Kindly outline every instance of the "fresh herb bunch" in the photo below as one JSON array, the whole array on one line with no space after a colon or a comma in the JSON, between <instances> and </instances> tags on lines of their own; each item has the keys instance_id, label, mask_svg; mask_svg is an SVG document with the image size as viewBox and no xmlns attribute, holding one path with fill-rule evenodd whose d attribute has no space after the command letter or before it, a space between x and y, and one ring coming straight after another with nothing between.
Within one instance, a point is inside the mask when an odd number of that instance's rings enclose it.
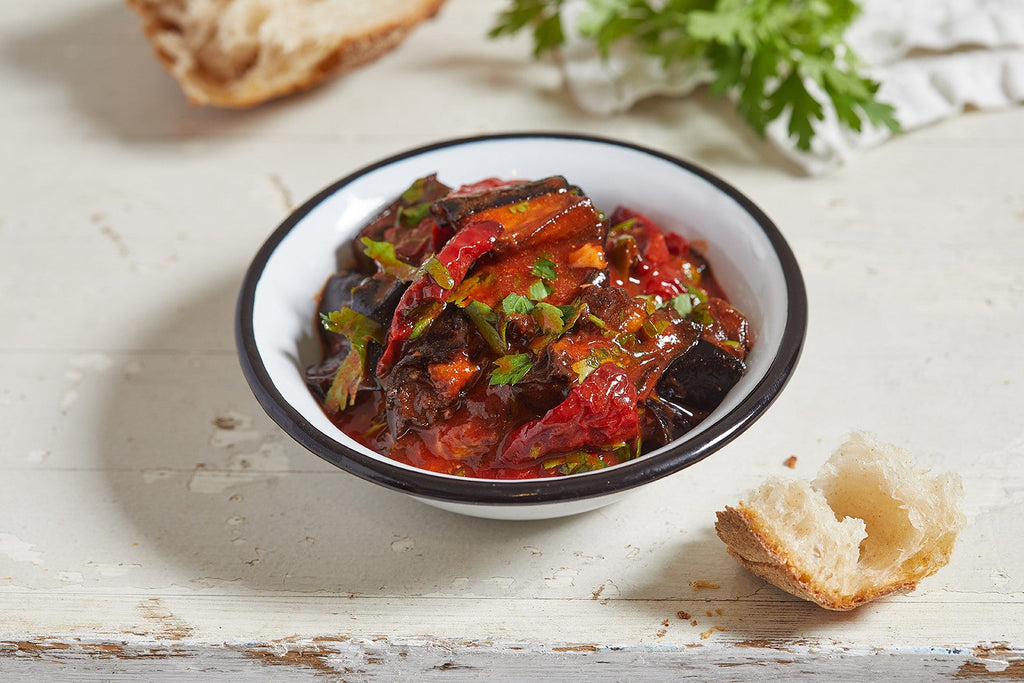
<instances>
[{"instance_id":1,"label":"fresh herb bunch","mask_svg":"<svg viewBox=\"0 0 1024 683\"><path fill-rule=\"evenodd\" d=\"M898 133L901 129L892 107L875 99L879 83L860 75L857 58L842 37L861 9L855 0L587 0L590 6L579 20L580 34L594 41L604 57L617 42L628 41L632 48L662 60L665 65L703 60L714 76L710 88L714 94L735 94L737 111L762 137L769 123L788 112L788 132L800 150L809 150L814 133L813 122L824 118L823 102L818 98L828 98L841 125L861 132L864 119ZM527 28L532 30L536 57L556 49L566 41L560 13L565 0L512 0L490 32L491 37L515 34Z\"/></svg>"}]
</instances>

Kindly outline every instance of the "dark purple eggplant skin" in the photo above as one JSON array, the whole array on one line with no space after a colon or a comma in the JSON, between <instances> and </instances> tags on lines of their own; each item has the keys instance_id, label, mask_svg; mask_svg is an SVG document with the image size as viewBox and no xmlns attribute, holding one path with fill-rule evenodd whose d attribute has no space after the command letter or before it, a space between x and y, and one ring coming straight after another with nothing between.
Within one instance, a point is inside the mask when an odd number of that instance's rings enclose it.
<instances>
[{"instance_id":1,"label":"dark purple eggplant skin","mask_svg":"<svg viewBox=\"0 0 1024 683\"><path fill-rule=\"evenodd\" d=\"M448 419L460 400L434 385L429 370L431 365L449 362L459 350L466 350L472 360L479 361L488 357L488 347L475 328L457 307L449 305L422 335L409 344L407 351L382 381L389 428L396 439L412 428L426 428L438 421Z\"/></svg>"},{"instance_id":2,"label":"dark purple eggplant skin","mask_svg":"<svg viewBox=\"0 0 1024 683\"><path fill-rule=\"evenodd\" d=\"M374 320L385 329L389 328L396 306L409 283L379 273L369 277L357 271L343 271L332 276L326 283L321 295L317 318L318 324L321 316L347 307ZM305 369L305 377L308 387L322 400L333 381L339 366L351 348L345 336L326 330L322 325L316 324L324 350L322 361ZM370 342L367 350L369 363L375 364L383 349L377 342Z\"/></svg>"},{"instance_id":3,"label":"dark purple eggplant skin","mask_svg":"<svg viewBox=\"0 0 1024 683\"><path fill-rule=\"evenodd\" d=\"M657 385L656 394L670 402L691 409L709 412L719 405L731 388L739 381L746 369L745 363L720 347L702 338L686 353L675 360L663 374Z\"/></svg>"},{"instance_id":4,"label":"dark purple eggplant skin","mask_svg":"<svg viewBox=\"0 0 1024 683\"><path fill-rule=\"evenodd\" d=\"M571 186L563 176L554 176L535 181L521 183L502 188L490 190L484 193L462 195L439 200L432 206L432 213L439 224L455 226L473 214L491 208L519 203L541 195L557 192L579 191L579 187Z\"/></svg>"},{"instance_id":5,"label":"dark purple eggplant skin","mask_svg":"<svg viewBox=\"0 0 1024 683\"><path fill-rule=\"evenodd\" d=\"M641 431L642 453L646 454L669 443L682 436L689 431L707 415L705 411L694 411L663 400L658 397L650 397L641 404Z\"/></svg>"}]
</instances>

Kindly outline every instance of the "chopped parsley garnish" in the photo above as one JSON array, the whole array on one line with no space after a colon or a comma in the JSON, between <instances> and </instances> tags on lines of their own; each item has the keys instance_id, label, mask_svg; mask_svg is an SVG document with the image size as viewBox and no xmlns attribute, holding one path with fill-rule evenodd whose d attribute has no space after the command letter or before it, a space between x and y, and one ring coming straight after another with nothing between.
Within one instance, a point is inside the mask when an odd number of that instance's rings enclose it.
<instances>
[{"instance_id":1,"label":"chopped parsley garnish","mask_svg":"<svg viewBox=\"0 0 1024 683\"><path fill-rule=\"evenodd\" d=\"M385 335L384 327L372 319L347 307L321 316L321 323L326 330L346 337L350 343L351 349L339 368L325 398L325 408L336 411L342 411L353 403L364 376L368 343L374 341L383 344Z\"/></svg>"},{"instance_id":2,"label":"chopped parsley garnish","mask_svg":"<svg viewBox=\"0 0 1024 683\"><path fill-rule=\"evenodd\" d=\"M429 177L424 177L418 179L400 195L401 202L407 206L419 203L424 200L426 193L426 187Z\"/></svg>"},{"instance_id":3,"label":"chopped parsley garnish","mask_svg":"<svg viewBox=\"0 0 1024 683\"><path fill-rule=\"evenodd\" d=\"M534 303L524 296L515 293L511 293L502 300L502 309L505 314L528 314L534 307Z\"/></svg>"},{"instance_id":4,"label":"chopped parsley garnish","mask_svg":"<svg viewBox=\"0 0 1024 683\"><path fill-rule=\"evenodd\" d=\"M668 303L673 309L682 316L685 317L689 315L693 308L693 303L691 295L688 293L676 295Z\"/></svg>"},{"instance_id":5,"label":"chopped parsley garnish","mask_svg":"<svg viewBox=\"0 0 1024 683\"><path fill-rule=\"evenodd\" d=\"M532 312L541 330L545 334L559 334L564 331L563 312L561 308L544 302L539 302L534 308Z\"/></svg>"},{"instance_id":6,"label":"chopped parsley garnish","mask_svg":"<svg viewBox=\"0 0 1024 683\"><path fill-rule=\"evenodd\" d=\"M377 263L381 272L401 280L413 280L419 272L417 268L397 258L394 245L385 241L375 241L364 236L361 241L364 246L363 253Z\"/></svg>"},{"instance_id":7,"label":"chopped parsley garnish","mask_svg":"<svg viewBox=\"0 0 1024 683\"><path fill-rule=\"evenodd\" d=\"M696 323L705 327L712 325L714 321L707 303L703 302L695 305L689 317Z\"/></svg>"},{"instance_id":8,"label":"chopped parsley garnish","mask_svg":"<svg viewBox=\"0 0 1024 683\"><path fill-rule=\"evenodd\" d=\"M448 290L455 286L455 282L448 269L436 256L431 256L422 266L423 272L428 273L442 289Z\"/></svg>"},{"instance_id":9,"label":"chopped parsley garnish","mask_svg":"<svg viewBox=\"0 0 1024 683\"><path fill-rule=\"evenodd\" d=\"M528 293L528 297L534 301L540 301L548 297L554 290L542 280L536 280L529 288Z\"/></svg>"},{"instance_id":10,"label":"chopped parsley garnish","mask_svg":"<svg viewBox=\"0 0 1024 683\"><path fill-rule=\"evenodd\" d=\"M490 348L497 354L505 354L507 350L506 343L496 328L497 316L491 307L479 301L471 300L465 305L464 310Z\"/></svg>"},{"instance_id":11,"label":"chopped parsley garnish","mask_svg":"<svg viewBox=\"0 0 1024 683\"><path fill-rule=\"evenodd\" d=\"M635 217L631 217L612 226L609 230L610 233L619 232L628 232L633 226L636 222L637 219Z\"/></svg>"},{"instance_id":12,"label":"chopped parsley garnish","mask_svg":"<svg viewBox=\"0 0 1024 683\"><path fill-rule=\"evenodd\" d=\"M556 264L548 258L541 255L533 265L531 269L531 274L541 279L552 280L557 277Z\"/></svg>"},{"instance_id":13,"label":"chopped parsley garnish","mask_svg":"<svg viewBox=\"0 0 1024 683\"><path fill-rule=\"evenodd\" d=\"M407 207L399 206L397 219L402 225L412 228L417 226L426 218L430 215L431 202L423 202Z\"/></svg>"},{"instance_id":14,"label":"chopped parsley garnish","mask_svg":"<svg viewBox=\"0 0 1024 683\"><path fill-rule=\"evenodd\" d=\"M532 359L530 354L525 353L501 356L494 361L495 369L492 373L489 382L490 386L503 385L513 385L522 379L532 367Z\"/></svg>"}]
</instances>

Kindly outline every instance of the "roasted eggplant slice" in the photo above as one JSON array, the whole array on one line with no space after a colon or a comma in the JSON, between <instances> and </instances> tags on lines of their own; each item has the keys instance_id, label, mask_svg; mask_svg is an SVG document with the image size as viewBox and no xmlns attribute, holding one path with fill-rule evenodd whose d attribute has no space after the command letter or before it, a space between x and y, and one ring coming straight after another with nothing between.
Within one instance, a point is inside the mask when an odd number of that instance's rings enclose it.
<instances>
[{"instance_id":1,"label":"roasted eggplant slice","mask_svg":"<svg viewBox=\"0 0 1024 683\"><path fill-rule=\"evenodd\" d=\"M672 402L692 409L710 411L719 405L729 390L739 381L746 369L744 362L720 347L702 338L686 353L674 361L667 369L657 384L658 395Z\"/></svg>"},{"instance_id":2,"label":"roasted eggplant slice","mask_svg":"<svg viewBox=\"0 0 1024 683\"><path fill-rule=\"evenodd\" d=\"M349 308L372 319L386 329L390 324L396 306L409 283L379 273L370 277L356 271L344 271L329 278L321 294L316 326L324 348L324 356L321 363L308 367L305 373L306 383L316 395L322 398L330 386L341 363L352 347L344 336L327 330L320 323L321 317L344 308ZM375 364L382 351L381 345L371 342L368 348L369 361Z\"/></svg>"},{"instance_id":3,"label":"roasted eggplant slice","mask_svg":"<svg viewBox=\"0 0 1024 683\"><path fill-rule=\"evenodd\" d=\"M707 413L703 411L695 411L673 404L658 397L651 397L642 404L641 423L642 453L646 454L669 443L682 436L696 425Z\"/></svg>"},{"instance_id":4,"label":"roasted eggplant slice","mask_svg":"<svg viewBox=\"0 0 1024 683\"><path fill-rule=\"evenodd\" d=\"M435 202L432 211L439 224L456 226L472 215L488 209L519 204L541 195L560 192L578 192L578 188L571 186L563 176L555 176L536 181L518 183L480 193L457 195Z\"/></svg>"},{"instance_id":5,"label":"roasted eggplant slice","mask_svg":"<svg viewBox=\"0 0 1024 683\"><path fill-rule=\"evenodd\" d=\"M395 364L388 375L381 379L385 397L389 427L396 439L412 427L424 428L439 420L448 419L463 393L476 381L480 368L477 359L486 353L485 344L476 331L458 309L449 306L433 323L425 333L408 346L407 351Z\"/></svg>"}]
</instances>

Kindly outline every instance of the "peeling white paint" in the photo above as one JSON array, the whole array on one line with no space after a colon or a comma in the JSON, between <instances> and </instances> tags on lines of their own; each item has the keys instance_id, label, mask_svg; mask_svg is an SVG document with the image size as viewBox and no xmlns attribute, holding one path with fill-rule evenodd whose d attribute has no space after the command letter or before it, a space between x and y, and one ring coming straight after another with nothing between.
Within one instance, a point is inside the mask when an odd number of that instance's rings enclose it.
<instances>
[{"instance_id":1,"label":"peeling white paint","mask_svg":"<svg viewBox=\"0 0 1024 683\"><path fill-rule=\"evenodd\" d=\"M544 578L546 588L558 588L575 586L574 581L575 577L579 575L579 570L567 567L562 567L553 572L552 576Z\"/></svg>"},{"instance_id":2,"label":"peeling white paint","mask_svg":"<svg viewBox=\"0 0 1024 683\"><path fill-rule=\"evenodd\" d=\"M288 458L279 445L274 443L261 445L258 451L231 455L226 466L222 468L204 464L197 465L188 483L188 490L197 493L221 493L231 487L272 480L288 474Z\"/></svg>"},{"instance_id":3,"label":"peeling white paint","mask_svg":"<svg viewBox=\"0 0 1024 683\"><path fill-rule=\"evenodd\" d=\"M38 464L43 462L49 457L50 453L48 450L43 449L31 450L27 455L27 461L34 464Z\"/></svg>"},{"instance_id":4,"label":"peeling white paint","mask_svg":"<svg viewBox=\"0 0 1024 683\"><path fill-rule=\"evenodd\" d=\"M168 468L149 468L143 470L142 473L143 482L147 484L165 480L171 478L175 475L175 470Z\"/></svg>"},{"instance_id":5,"label":"peeling white paint","mask_svg":"<svg viewBox=\"0 0 1024 683\"><path fill-rule=\"evenodd\" d=\"M123 575L134 569L141 568L142 565L137 563L99 563L91 561L85 564L95 570L100 576L107 577L115 577Z\"/></svg>"},{"instance_id":6,"label":"peeling white paint","mask_svg":"<svg viewBox=\"0 0 1024 683\"><path fill-rule=\"evenodd\" d=\"M393 541L390 545L392 552L401 553L413 550L415 546L413 539L408 537L402 537Z\"/></svg>"},{"instance_id":7,"label":"peeling white paint","mask_svg":"<svg viewBox=\"0 0 1024 683\"><path fill-rule=\"evenodd\" d=\"M251 416L233 411L228 411L216 417L213 421L214 430L209 439L210 446L228 449L258 441L263 437L262 432L252 429L253 420Z\"/></svg>"},{"instance_id":8,"label":"peeling white paint","mask_svg":"<svg viewBox=\"0 0 1024 683\"><path fill-rule=\"evenodd\" d=\"M993 673L997 673L1006 670L1009 666L1009 661L1004 659L982 658L977 658L974 660L983 665L988 672Z\"/></svg>"},{"instance_id":9,"label":"peeling white paint","mask_svg":"<svg viewBox=\"0 0 1024 683\"><path fill-rule=\"evenodd\" d=\"M33 549L33 545L23 541L13 534L4 533L0 533L0 553L17 562L27 562L36 565L42 564L42 553Z\"/></svg>"}]
</instances>

